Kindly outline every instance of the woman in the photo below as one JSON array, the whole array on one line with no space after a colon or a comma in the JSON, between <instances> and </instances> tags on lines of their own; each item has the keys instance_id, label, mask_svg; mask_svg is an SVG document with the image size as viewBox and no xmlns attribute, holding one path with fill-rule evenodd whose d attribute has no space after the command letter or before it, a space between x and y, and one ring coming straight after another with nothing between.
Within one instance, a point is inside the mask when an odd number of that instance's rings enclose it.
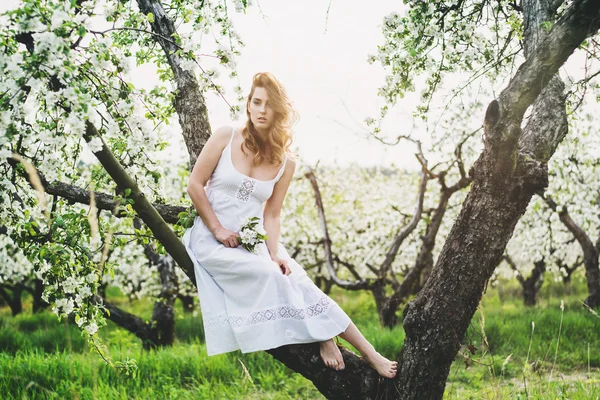
<instances>
[{"instance_id":1,"label":"woman","mask_svg":"<svg viewBox=\"0 0 600 400\"><path fill-rule=\"evenodd\" d=\"M244 128L221 127L210 137L199 156L190 176L188 193L199 215L195 220L194 226L185 232L183 242L194 264L205 330L208 356L241 349L243 353L268 349L295 343L320 342L320 354L326 366L339 370L344 369L344 361L333 339L337 335L352 344L382 376L392 378L396 375L397 363L382 357L362 335L343 310L311 281L302 267L290 257L286 250L278 241L280 230L280 211L296 166L295 162L286 154L292 140L290 127L295 115L285 90L271 73L259 73L254 76L246 111L248 119ZM259 244L254 254L239 245L238 232L246 217L258 217L268 237L266 241Z\"/></svg>"}]
</instances>

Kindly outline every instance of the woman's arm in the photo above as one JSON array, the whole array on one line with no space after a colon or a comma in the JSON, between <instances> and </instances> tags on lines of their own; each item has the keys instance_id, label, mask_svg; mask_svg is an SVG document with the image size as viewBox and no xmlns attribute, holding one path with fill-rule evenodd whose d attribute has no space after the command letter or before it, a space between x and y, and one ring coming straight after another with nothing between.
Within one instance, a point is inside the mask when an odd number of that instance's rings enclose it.
<instances>
[{"instance_id":1,"label":"woman's arm","mask_svg":"<svg viewBox=\"0 0 600 400\"><path fill-rule=\"evenodd\" d=\"M266 201L263 218L264 226L268 237L266 244L272 259L278 256L278 243L280 231L280 216L281 208L295 170L296 165L294 161L288 159L283 175L275 185L271 197Z\"/></svg>"},{"instance_id":2,"label":"woman's arm","mask_svg":"<svg viewBox=\"0 0 600 400\"><path fill-rule=\"evenodd\" d=\"M187 191L197 212L205 224L213 234L217 240L229 247L235 247L238 245L235 233L228 230L223 227L211 207L204 188L217 165L221 154L228 142L231 134L231 127L223 126L218 129L210 136L197 159L193 169L190 175Z\"/></svg>"}]
</instances>

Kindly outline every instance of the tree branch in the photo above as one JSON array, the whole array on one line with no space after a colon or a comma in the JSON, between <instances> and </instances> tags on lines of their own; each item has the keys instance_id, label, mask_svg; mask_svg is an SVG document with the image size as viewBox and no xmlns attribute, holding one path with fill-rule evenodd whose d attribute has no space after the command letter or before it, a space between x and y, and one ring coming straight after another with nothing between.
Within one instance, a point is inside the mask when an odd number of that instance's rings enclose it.
<instances>
[{"instance_id":1,"label":"tree branch","mask_svg":"<svg viewBox=\"0 0 600 400\"><path fill-rule=\"evenodd\" d=\"M46 193L53 195L59 196L67 200L71 203L79 203L89 205L91 191L82 188L77 186L58 181L48 182L44 175L38 171L40 179ZM189 209L183 206L177 206L154 203L152 205L166 222L174 224L178 222L178 214ZM106 193L94 191L96 206L98 209L111 211L114 210L117 204L114 200L115 196ZM18 161L9 156L9 163L14 167ZM126 213L121 211L114 215L117 217L125 217ZM22 176L31 184L29 175L25 173Z\"/></svg>"},{"instance_id":2,"label":"tree branch","mask_svg":"<svg viewBox=\"0 0 600 400\"><path fill-rule=\"evenodd\" d=\"M309 169L305 175L312 185L315 196L315 200L320 220L323 233L323 241L325 253L325 262L331 278L335 284L346 289L352 290L367 289L372 285L371 280L365 279L361 279L353 282L341 279L337 276L337 272L334 265L334 258L331 249L331 240L329 236L322 198L316 177L313 170Z\"/></svg>"},{"instance_id":3,"label":"tree branch","mask_svg":"<svg viewBox=\"0 0 600 400\"><path fill-rule=\"evenodd\" d=\"M106 145L102 139L94 125L88 121L86 124L86 131L84 135L85 141L90 141L94 137L98 137L102 142L102 150L94 153L107 172L113 179L121 192L128 188L132 190L130 196L134 201L133 208L150 229L153 233L155 238L163 245L165 249L179 265L194 284L195 285L195 274L193 264L181 240L177 237L148 200L145 195L139 188L136 183L127 173Z\"/></svg>"},{"instance_id":4,"label":"tree branch","mask_svg":"<svg viewBox=\"0 0 600 400\"><path fill-rule=\"evenodd\" d=\"M502 92L497 100L490 104L486 118L485 141L487 146L505 142L516 141L520 133L519 125L514 123L521 120L526 110L535 100L546 85L582 41L599 29L600 23L597 0L574 1L552 28L546 37L519 68L517 72L508 85Z\"/></svg>"}]
</instances>

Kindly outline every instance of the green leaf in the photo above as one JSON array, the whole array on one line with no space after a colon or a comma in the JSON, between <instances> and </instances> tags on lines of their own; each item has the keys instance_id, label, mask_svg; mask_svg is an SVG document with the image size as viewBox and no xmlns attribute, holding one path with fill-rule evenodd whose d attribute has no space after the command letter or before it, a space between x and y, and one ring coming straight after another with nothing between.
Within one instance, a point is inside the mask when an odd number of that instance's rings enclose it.
<instances>
[{"instance_id":1,"label":"green leaf","mask_svg":"<svg viewBox=\"0 0 600 400\"><path fill-rule=\"evenodd\" d=\"M125 196L130 196L132 190L130 189L132 188L126 188L124 191Z\"/></svg>"},{"instance_id":2,"label":"green leaf","mask_svg":"<svg viewBox=\"0 0 600 400\"><path fill-rule=\"evenodd\" d=\"M151 12L147 14L147 18L150 23L154 23L154 17L153 12L152 14Z\"/></svg>"}]
</instances>

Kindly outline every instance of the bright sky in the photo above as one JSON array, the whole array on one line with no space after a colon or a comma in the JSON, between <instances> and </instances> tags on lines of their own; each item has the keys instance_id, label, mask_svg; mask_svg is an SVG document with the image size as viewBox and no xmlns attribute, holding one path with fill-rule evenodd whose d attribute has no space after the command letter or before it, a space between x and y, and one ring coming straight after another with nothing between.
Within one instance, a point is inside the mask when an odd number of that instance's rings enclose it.
<instances>
[{"instance_id":1,"label":"bright sky","mask_svg":"<svg viewBox=\"0 0 600 400\"><path fill-rule=\"evenodd\" d=\"M238 60L240 82L245 94L249 92L252 76L258 71L270 71L284 84L301 118L296 128L295 142L304 161L313 164L319 160L323 163L338 162L342 164L357 162L361 164L415 164L414 149L406 145L390 148L373 139L366 139L364 119L369 116L377 116L384 103L377 95L378 88L383 84L385 75L382 66L368 64L366 55L377 53L377 44L383 41L380 25L385 15L402 7L401 2L388 0L366 3L359 1L332 2L311 0L299 2L260 0L260 10L255 2L246 15L231 12L235 28L246 43ZM223 101L215 96L207 98L211 125L214 129L229 122L229 112ZM403 112L398 111L386 121L387 126L395 126L395 133L407 132L411 125L411 108ZM236 124L246 120L244 114Z\"/></svg>"}]
</instances>

